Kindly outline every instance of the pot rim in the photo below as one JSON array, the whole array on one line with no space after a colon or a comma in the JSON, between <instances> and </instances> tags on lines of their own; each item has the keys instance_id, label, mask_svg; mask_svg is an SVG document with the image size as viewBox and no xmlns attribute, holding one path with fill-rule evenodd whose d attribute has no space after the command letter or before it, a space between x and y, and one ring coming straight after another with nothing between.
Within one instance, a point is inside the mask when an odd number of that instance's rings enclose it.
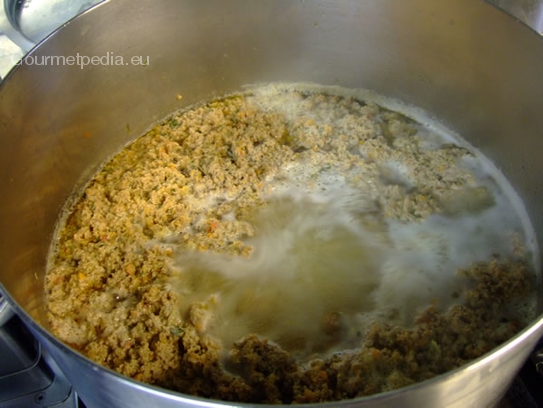
<instances>
[{"instance_id":1,"label":"pot rim","mask_svg":"<svg viewBox=\"0 0 543 408\"><path fill-rule=\"evenodd\" d=\"M400 388L376 394L344 400L315 403L308 403L296 404L296 406L316 406L329 407L346 406L350 404L368 401L385 401L392 396L396 397L400 394L407 394L432 385L460 377L467 371L479 371L500 357L512 352L512 350L522 347L526 340L534 336L539 339L543 334L543 313L539 313L537 317L527 326L514 336L499 346L466 364L428 379ZM137 389L150 393L155 396L181 403L189 403L193 405L212 408L227 407L232 407L232 402L202 398L170 390L136 380L116 372L93 361L78 351L70 347L61 341L31 317L11 296L0 282L0 291L4 293L4 298L15 312L29 328L33 332L37 332L54 346L84 363L91 366L94 371L99 371L103 374ZM235 402L236 406L243 407L257 406L262 407L276 407L282 405L272 404L252 404ZM489 367L489 372L500 367Z\"/></svg>"}]
</instances>

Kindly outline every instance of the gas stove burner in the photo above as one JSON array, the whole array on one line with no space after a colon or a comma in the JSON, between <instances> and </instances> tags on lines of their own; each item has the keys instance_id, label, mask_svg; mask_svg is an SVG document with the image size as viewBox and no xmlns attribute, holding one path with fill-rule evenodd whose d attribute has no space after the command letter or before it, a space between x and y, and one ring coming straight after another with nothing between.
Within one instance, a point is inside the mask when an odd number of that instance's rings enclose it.
<instances>
[{"instance_id":1,"label":"gas stove burner","mask_svg":"<svg viewBox=\"0 0 543 408\"><path fill-rule=\"evenodd\" d=\"M17 316L12 316L0 328L0 356L2 356L2 363L0 367L0 406L5 408L36 407L74 408L81 407L76 394L69 382L49 355L42 349L40 345Z\"/></svg>"}]
</instances>

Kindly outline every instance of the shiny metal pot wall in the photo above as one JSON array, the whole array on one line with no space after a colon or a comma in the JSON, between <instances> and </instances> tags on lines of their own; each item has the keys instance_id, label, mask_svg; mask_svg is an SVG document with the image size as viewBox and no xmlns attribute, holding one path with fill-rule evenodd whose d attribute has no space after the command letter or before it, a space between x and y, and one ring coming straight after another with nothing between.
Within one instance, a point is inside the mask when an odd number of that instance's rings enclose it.
<instances>
[{"instance_id":1,"label":"shiny metal pot wall","mask_svg":"<svg viewBox=\"0 0 543 408\"><path fill-rule=\"evenodd\" d=\"M425 109L450 128L458 132L495 161L519 192L535 225L539 242L543 242L543 162L540 157L543 148L543 46L541 38L518 22L484 2L471 0L277 1L116 0L104 3L78 18L34 49L24 63L12 72L0 89L0 232L1 281L12 304L58 362L89 406L141 407L206 406L231 406L170 393L129 380L95 365L53 338L45 329L43 280L46 254L59 211L74 189L83 184L105 159L171 111L224 93L240 90L244 84L274 81L305 81L356 88L368 88ZM404 407L434 406L485 407L497 401L543 331L543 318L539 318L532 326L500 348L464 368L402 390L329 406ZM99 65L37 64L46 56L78 57L106 57ZM130 65L131 57L149 58L149 65ZM110 65L121 56L127 65Z\"/></svg>"}]
</instances>

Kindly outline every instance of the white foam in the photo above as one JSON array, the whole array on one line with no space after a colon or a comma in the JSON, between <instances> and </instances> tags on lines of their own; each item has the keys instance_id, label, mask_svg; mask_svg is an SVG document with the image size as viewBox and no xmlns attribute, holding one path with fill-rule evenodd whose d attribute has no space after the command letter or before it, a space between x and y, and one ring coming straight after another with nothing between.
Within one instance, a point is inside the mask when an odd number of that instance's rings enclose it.
<instances>
[{"instance_id":1,"label":"white foam","mask_svg":"<svg viewBox=\"0 0 543 408\"><path fill-rule=\"evenodd\" d=\"M266 336L287 348L301 349L308 353L321 349L329 340L322 327L328 314L348 312L352 313L373 310L374 301L370 294L379 284L379 269L381 245L374 232L370 233L357 223L348 208L353 203L350 195L326 199L319 195L316 201L309 195L301 197L299 193L288 197L286 193L271 202L258 216L255 222L257 233L248 243L254 247L251 257L247 258L208 253L183 253L178 256L177 265L183 265L180 282L189 282L188 275L195 274L213 275L220 288L220 305L215 312L217 323L212 332L229 343L253 332ZM199 287L197 291L213 290L215 284L207 288ZM304 344L298 344L301 338L306 340Z\"/></svg>"},{"instance_id":2,"label":"white foam","mask_svg":"<svg viewBox=\"0 0 543 408\"><path fill-rule=\"evenodd\" d=\"M517 221L504 201L476 216L469 214L452 217L432 215L425 222L408 224L387 220L381 229L369 230L360 219L360 211L367 203L351 191L337 187L332 194L313 194L292 190L272 199L255 220L256 234L248 243L255 249L249 258L202 252L179 254L176 264L183 265L184 276L206 274L205 284L193 289L201 294L219 293L218 308L213 311L216 323L210 331L229 344L251 332L270 338L286 348L306 355L322 350L342 350L355 342L354 332L343 334L342 339L331 344L330 336L322 329L327 316L340 313L343 327L350 326L364 315L366 324L376 319L386 318L389 323L409 325L420 310L436 302L445 308L457 301L455 296L463 286L456 273L458 267L469 267L472 261L490 260L497 251L505 256L512 253L511 241L502 232L506 226L515 227ZM365 331L367 326L359 326L358 330ZM191 286L194 279L187 279Z\"/></svg>"},{"instance_id":3,"label":"white foam","mask_svg":"<svg viewBox=\"0 0 543 408\"><path fill-rule=\"evenodd\" d=\"M383 218L377 213L373 200L346 181L354 174L341 172L333 166L322 168L309 162L292 163L268 180L268 205L254 218L255 234L248 242L255 249L249 258L201 252L179 252L176 261L180 271L179 288L187 305L213 294L218 296L217 308L209 311L215 316L210 332L229 344L252 332L264 336L287 349L306 356L315 352L344 350L355 346L360 334L376 319L385 318L391 323L410 324L420 310L434 303L447 307L456 301L463 284L457 275L457 268L467 268L474 262L489 260L497 253L505 257L514 254L513 234L517 233L530 246L536 267L539 263L534 233L521 201L499 171L472 147L473 157L460 160L458 164L470 168L479 183L490 191L493 201L473 210L461 200L449 215L435 214L421 222L407 223ZM255 103L262 109L282 112L290 119L307 114L307 107L300 107L301 95L284 94L285 87L273 86L253 90ZM446 143L467 144L428 119L420 120L420 112L388 100L378 100L380 104L415 116L424 126L429 141L422 148L435 149ZM409 170L400 163L391 161L381 164L382 183L394 182L408 189L414 185ZM338 113L317 110L310 114L323 123L338 121ZM337 327L323 329L329 319L337 320ZM343 94L360 97L361 92L353 93L342 90ZM366 94L366 99L379 99L373 94ZM338 88L324 88L330 94Z\"/></svg>"}]
</instances>

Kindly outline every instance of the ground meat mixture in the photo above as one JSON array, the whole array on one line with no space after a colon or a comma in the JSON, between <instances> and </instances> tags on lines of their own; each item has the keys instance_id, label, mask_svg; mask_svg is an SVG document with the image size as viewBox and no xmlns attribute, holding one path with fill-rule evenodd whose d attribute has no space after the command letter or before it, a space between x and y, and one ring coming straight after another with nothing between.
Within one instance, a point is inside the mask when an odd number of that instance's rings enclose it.
<instances>
[{"instance_id":1,"label":"ground meat mixture","mask_svg":"<svg viewBox=\"0 0 543 408\"><path fill-rule=\"evenodd\" d=\"M458 165L473 160L473 154L460 144L443 141L423 126L401 114L355 98L307 91L283 89L274 93L266 91L228 97L176 114L122 150L94 177L60 225L45 282L49 320L53 334L98 363L134 379L189 394L221 400L258 403L306 403L347 399L382 392L422 381L462 365L503 343L526 325L527 317L520 309L533 289L533 267L518 231L503 231L511 235L512 251L474 260L450 273L460 284L451 295L456 302L431 301L407 323L392 319L402 311L387 311L390 321L379 317L350 337L352 348L302 355L257 332L247 332L228 345L213 332L215 311L223 306L224 298L211 282L205 295L192 292L206 276L184 274L179 254L211 253L226 257L250 259L256 250L251 240L261 231L256 221L274 195L291 194L292 190L313 193L335 188L364 193L356 202L365 209L353 219L369 231L388 231L392 226L421 225L435 218L482 214L498 201L489 184L481 181L472 167ZM332 345L345 331L344 312L336 308L325 311L319 329ZM245 298L249 309L265 298ZM371 294L379 283L364 286ZM392 239L383 234L385 244Z\"/></svg>"}]
</instances>

